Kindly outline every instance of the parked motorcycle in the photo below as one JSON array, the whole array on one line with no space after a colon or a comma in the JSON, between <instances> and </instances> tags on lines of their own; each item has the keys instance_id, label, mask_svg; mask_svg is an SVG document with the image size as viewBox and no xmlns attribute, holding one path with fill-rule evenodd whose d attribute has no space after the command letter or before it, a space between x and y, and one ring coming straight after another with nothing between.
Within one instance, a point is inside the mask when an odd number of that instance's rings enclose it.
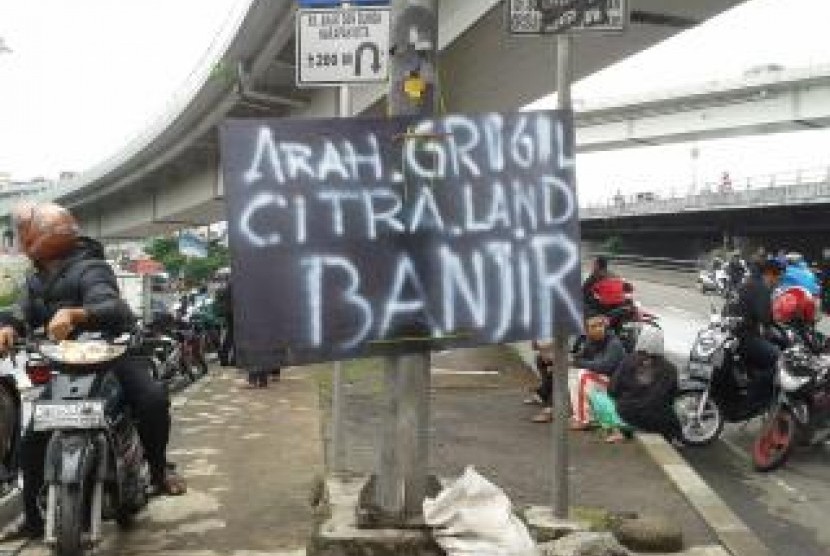
<instances>
[{"instance_id":1,"label":"parked motorcycle","mask_svg":"<svg viewBox=\"0 0 830 556\"><path fill-rule=\"evenodd\" d=\"M136 340L134 336L126 335L113 342L96 339L85 339L57 344L42 342L36 348L51 364L51 381L47 397L34 401L32 413L33 430L50 434L45 458L45 503L44 507L45 541L58 556L78 556L102 540L102 520L114 519L120 526L128 526L135 514L147 504L147 489L149 485L149 471L133 417L114 372L114 367Z\"/></svg>"},{"instance_id":2,"label":"parked motorcycle","mask_svg":"<svg viewBox=\"0 0 830 556\"><path fill-rule=\"evenodd\" d=\"M205 333L201 328L193 324L187 323L180 323L174 334L181 350L181 364L182 372L193 382L199 377L207 375L208 371L208 367L205 355L206 338Z\"/></svg>"},{"instance_id":3,"label":"parked motorcycle","mask_svg":"<svg viewBox=\"0 0 830 556\"><path fill-rule=\"evenodd\" d=\"M699 290L704 294L711 293L715 293L723 297L727 298L734 289L729 277L725 268L722 268L714 270L708 269L701 270L698 274L697 281Z\"/></svg>"},{"instance_id":4,"label":"parked motorcycle","mask_svg":"<svg viewBox=\"0 0 830 556\"><path fill-rule=\"evenodd\" d=\"M772 471L784 465L797 444L820 445L830 438L830 355L817 353L806 345L798 344L783 352L777 367L775 392L770 409L752 448L753 464L757 471Z\"/></svg>"},{"instance_id":5,"label":"parked motorcycle","mask_svg":"<svg viewBox=\"0 0 830 556\"><path fill-rule=\"evenodd\" d=\"M183 324L173 319L172 315L167 315L158 318L143 329L144 335L141 345L141 353L153 359L153 375L156 380L163 382L172 382L180 375L190 382L195 382L198 377L207 373L207 365L204 358L204 351L201 338L189 325Z\"/></svg>"},{"instance_id":6,"label":"parked motorcycle","mask_svg":"<svg viewBox=\"0 0 830 556\"><path fill-rule=\"evenodd\" d=\"M0 372L0 496L4 495L11 491L17 484L17 466L21 416L21 390L31 385L39 385L38 379L42 370L38 364L37 358L26 357L26 354L10 353ZM20 367L21 357L25 361L24 366L28 376L29 384L21 384L21 380L25 383L26 379L16 370Z\"/></svg>"},{"instance_id":7,"label":"parked motorcycle","mask_svg":"<svg viewBox=\"0 0 830 556\"><path fill-rule=\"evenodd\" d=\"M586 299L586 305L604 314L608 319L608 325L621 341L627 353L633 352L641 330L646 326L656 327L662 333L658 316L642 308L640 304L634 299L634 287L632 283L620 277L613 276L604 279L594 285L590 297ZM572 351L579 351L584 341L584 335L573 345Z\"/></svg>"},{"instance_id":8,"label":"parked motorcycle","mask_svg":"<svg viewBox=\"0 0 830 556\"><path fill-rule=\"evenodd\" d=\"M658 316L644 309L637 302L633 302L627 305L618 307L609 311L607 315L609 319L609 326L615 333L621 341L627 353L633 353L639 336L643 328L647 326L657 328L662 335L662 328L659 322Z\"/></svg>"},{"instance_id":9,"label":"parked motorcycle","mask_svg":"<svg viewBox=\"0 0 830 556\"><path fill-rule=\"evenodd\" d=\"M762 414L770 404L770 398L756 391L752 379L753 373L739 352L739 341L736 331L741 322L740 318L713 313L707 326L699 332L691 349L688 370L688 378L680 383L674 405L682 427L683 443L694 446L701 446L710 444L719 438L726 422L743 422Z\"/></svg>"}]
</instances>

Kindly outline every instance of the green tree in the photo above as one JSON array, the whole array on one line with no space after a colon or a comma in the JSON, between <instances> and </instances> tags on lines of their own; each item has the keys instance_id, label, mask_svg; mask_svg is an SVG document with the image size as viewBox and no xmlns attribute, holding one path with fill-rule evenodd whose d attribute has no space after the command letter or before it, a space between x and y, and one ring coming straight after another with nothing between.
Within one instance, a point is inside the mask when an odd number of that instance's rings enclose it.
<instances>
[{"instance_id":1,"label":"green tree","mask_svg":"<svg viewBox=\"0 0 830 556\"><path fill-rule=\"evenodd\" d=\"M613 255L620 254L623 246L623 241L621 237L617 236L611 236L602 243L601 250L606 253L612 254Z\"/></svg>"},{"instance_id":2,"label":"green tree","mask_svg":"<svg viewBox=\"0 0 830 556\"><path fill-rule=\"evenodd\" d=\"M167 272L172 276L179 276L189 282L201 282L213 276L218 269L228 266L230 258L228 249L217 241L209 242L207 258L189 258L182 255L178 249L178 240L174 237L163 237L154 239L145 246L145 252L152 258L162 264Z\"/></svg>"}]
</instances>

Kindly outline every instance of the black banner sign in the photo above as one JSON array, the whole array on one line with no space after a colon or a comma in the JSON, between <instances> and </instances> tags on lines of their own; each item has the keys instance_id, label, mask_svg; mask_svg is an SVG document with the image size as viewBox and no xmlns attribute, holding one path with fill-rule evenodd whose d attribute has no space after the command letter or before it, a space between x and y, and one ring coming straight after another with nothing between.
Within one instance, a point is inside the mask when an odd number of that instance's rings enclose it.
<instances>
[{"instance_id":1,"label":"black banner sign","mask_svg":"<svg viewBox=\"0 0 830 556\"><path fill-rule=\"evenodd\" d=\"M581 328L581 303L577 201L573 182L573 131L570 113L533 112L516 114L455 115L432 119L228 120L221 128L221 151L230 234L238 359L245 366L341 359L382 352L392 346L401 351L423 349L425 339L444 348L552 337L554 330L575 331Z\"/></svg>"}]
</instances>

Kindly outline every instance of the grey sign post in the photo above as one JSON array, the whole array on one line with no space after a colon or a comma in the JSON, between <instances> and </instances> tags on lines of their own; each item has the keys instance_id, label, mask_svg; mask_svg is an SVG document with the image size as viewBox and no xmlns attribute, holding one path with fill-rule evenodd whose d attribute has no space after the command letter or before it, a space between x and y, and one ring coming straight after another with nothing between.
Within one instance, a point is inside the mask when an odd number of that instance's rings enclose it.
<instances>
[{"instance_id":1,"label":"grey sign post","mask_svg":"<svg viewBox=\"0 0 830 556\"><path fill-rule=\"evenodd\" d=\"M556 413L552 422L553 449L552 460L552 506L554 517L566 519L569 514L569 456L567 424L571 413L569 409L568 383L569 363L567 353L567 336L563 331L557 331L554 340L554 359L551 402ZM571 110L572 52L572 38L566 34L557 35L557 108L563 110Z\"/></svg>"},{"instance_id":2,"label":"grey sign post","mask_svg":"<svg viewBox=\"0 0 830 556\"><path fill-rule=\"evenodd\" d=\"M572 48L573 44L572 33L584 31L624 31L628 21L628 0L508 0L506 20L509 32L515 35L556 35L557 45L556 83L557 89L557 109L572 111L571 89L573 57ZM554 360L551 398L555 414L552 423L552 509L554 517L565 518L569 515L569 453L566 423L570 416L568 389L569 364L567 354L567 335L562 331L557 331L554 337Z\"/></svg>"},{"instance_id":3,"label":"grey sign post","mask_svg":"<svg viewBox=\"0 0 830 556\"><path fill-rule=\"evenodd\" d=\"M339 360L334 362L332 386L332 414L331 437L332 471L336 474L341 474L347 471L345 423L345 401L343 363ZM337 115L342 118L349 118L352 114L351 89L348 85L343 84L338 88L337 103Z\"/></svg>"},{"instance_id":4,"label":"grey sign post","mask_svg":"<svg viewBox=\"0 0 830 556\"><path fill-rule=\"evenodd\" d=\"M352 118L352 108L350 83L367 83L385 81L388 77L388 39L389 17L388 8L375 6L364 7L362 2L344 0L300 2L300 9L297 13L297 86L337 86L336 114L342 118ZM343 364L339 360L334 363L332 387L331 466L333 473L343 473L347 471L345 427L345 402Z\"/></svg>"}]
</instances>

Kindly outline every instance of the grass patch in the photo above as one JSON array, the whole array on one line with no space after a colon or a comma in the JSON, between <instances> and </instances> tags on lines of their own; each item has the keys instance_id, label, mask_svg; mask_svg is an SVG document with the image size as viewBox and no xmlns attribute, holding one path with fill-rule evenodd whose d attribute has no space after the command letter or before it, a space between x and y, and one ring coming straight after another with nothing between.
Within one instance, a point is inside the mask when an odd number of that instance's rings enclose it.
<instances>
[{"instance_id":1,"label":"grass patch","mask_svg":"<svg viewBox=\"0 0 830 556\"><path fill-rule=\"evenodd\" d=\"M612 517L610 512L604 509L584 507L571 507L570 511L571 517L574 521L580 521L588 524L591 531L597 532L610 531L612 527Z\"/></svg>"},{"instance_id":2,"label":"grass patch","mask_svg":"<svg viewBox=\"0 0 830 556\"><path fill-rule=\"evenodd\" d=\"M369 358L352 360L343 362L344 381L346 385L351 385L357 388L362 394L378 395L383 392L384 384L384 361L380 358ZM333 363L310 365L308 370L318 383L321 407L326 411L330 411L334 370Z\"/></svg>"}]
</instances>

